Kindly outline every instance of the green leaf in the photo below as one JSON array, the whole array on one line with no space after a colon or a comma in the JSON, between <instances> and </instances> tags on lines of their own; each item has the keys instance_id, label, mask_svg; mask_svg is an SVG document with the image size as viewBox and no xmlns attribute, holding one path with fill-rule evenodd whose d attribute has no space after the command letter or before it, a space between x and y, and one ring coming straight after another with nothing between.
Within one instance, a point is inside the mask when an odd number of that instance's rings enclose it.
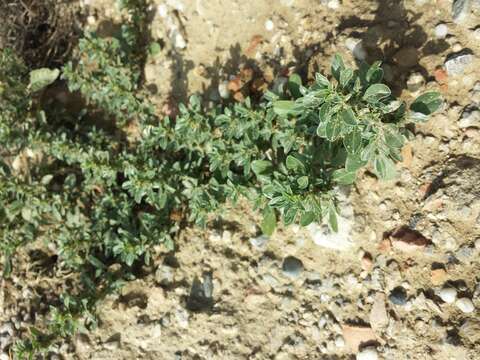
<instances>
[{"instance_id":1,"label":"green leaf","mask_svg":"<svg viewBox=\"0 0 480 360\"><path fill-rule=\"evenodd\" d=\"M361 134L358 128L355 128L355 129L345 136L343 140L344 145L346 149L349 154L355 154L360 151L362 144L362 139Z\"/></svg>"},{"instance_id":2,"label":"green leaf","mask_svg":"<svg viewBox=\"0 0 480 360\"><path fill-rule=\"evenodd\" d=\"M287 208L284 214L284 219L285 225L289 225L293 223L295 220L297 213L298 209L294 207L290 207L288 208Z\"/></svg>"},{"instance_id":3,"label":"green leaf","mask_svg":"<svg viewBox=\"0 0 480 360\"><path fill-rule=\"evenodd\" d=\"M151 42L149 46L149 51L150 55L154 56L161 52L161 47L159 43L157 42Z\"/></svg>"},{"instance_id":4,"label":"green leaf","mask_svg":"<svg viewBox=\"0 0 480 360\"><path fill-rule=\"evenodd\" d=\"M366 165L368 163L365 161L361 160L360 156L356 155L348 155L348 156L345 163L345 168L347 172L355 172L359 169Z\"/></svg>"},{"instance_id":5,"label":"green leaf","mask_svg":"<svg viewBox=\"0 0 480 360\"><path fill-rule=\"evenodd\" d=\"M263 214L263 219L260 226L262 231L264 235L270 236L272 235L275 229L277 221L275 211L269 206L264 209Z\"/></svg>"},{"instance_id":6,"label":"green leaf","mask_svg":"<svg viewBox=\"0 0 480 360\"><path fill-rule=\"evenodd\" d=\"M379 83L382 81L384 73L383 69L379 66L381 66L381 62L378 61L373 64L368 70L366 74L366 79L369 84L374 84Z\"/></svg>"},{"instance_id":7,"label":"green leaf","mask_svg":"<svg viewBox=\"0 0 480 360\"><path fill-rule=\"evenodd\" d=\"M391 180L395 178L396 176L396 170L395 165L392 160L381 154L377 154L379 155L376 155L373 163L374 165L374 170L376 174L380 179L385 180Z\"/></svg>"},{"instance_id":8,"label":"green leaf","mask_svg":"<svg viewBox=\"0 0 480 360\"><path fill-rule=\"evenodd\" d=\"M286 117L289 115L297 113L294 110L295 106L295 102L294 101L286 100L279 100L274 102L273 106L274 112L278 115L282 117Z\"/></svg>"},{"instance_id":9,"label":"green leaf","mask_svg":"<svg viewBox=\"0 0 480 360\"><path fill-rule=\"evenodd\" d=\"M348 171L345 169L339 169L335 171L334 172L332 176L332 177L334 181L342 185L349 185L355 182L356 178L356 172L354 171Z\"/></svg>"},{"instance_id":10,"label":"green leaf","mask_svg":"<svg viewBox=\"0 0 480 360\"><path fill-rule=\"evenodd\" d=\"M382 84L374 84L369 87L365 92L363 99L371 103L375 103L381 100L390 96L391 94L391 90L386 85Z\"/></svg>"},{"instance_id":11,"label":"green leaf","mask_svg":"<svg viewBox=\"0 0 480 360\"><path fill-rule=\"evenodd\" d=\"M327 78L323 75L319 73L316 73L315 76L315 81L318 86L322 88L326 88L330 86L330 82L329 82L328 78Z\"/></svg>"},{"instance_id":12,"label":"green leaf","mask_svg":"<svg viewBox=\"0 0 480 360\"><path fill-rule=\"evenodd\" d=\"M411 110L417 113L420 113L426 115L430 115L436 111L440 108L443 102L440 93L436 92L428 92L419 96L411 105Z\"/></svg>"},{"instance_id":13,"label":"green leaf","mask_svg":"<svg viewBox=\"0 0 480 360\"><path fill-rule=\"evenodd\" d=\"M331 141L333 141L337 140L340 135L342 131L342 125L337 116L336 118L330 120L326 125L325 132L326 138Z\"/></svg>"},{"instance_id":14,"label":"green leaf","mask_svg":"<svg viewBox=\"0 0 480 360\"><path fill-rule=\"evenodd\" d=\"M256 160L252 162L251 167L253 171L257 176L259 175L263 175L273 170L273 166L271 162L266 160Z\"/></svg>"},{"instance_id":15,"label":"green leaf","mask_svg":"<svg viewBox=\"0 0 480 360\"><path fill-rule=\"evenodd\" d=\"M344 68L346 69L342 69L340 73L340 78L339 82L341 87L344 88L346 88L349 84L352 79L354 74L353 70L349 68Z\"/></svg>"},{"instance_id":16,"label":"green leaf","mask_svg":"<svg viewBox=\"0 0 480 360\"><path fill-rule=\"evenodd\" d=\"M312 223L315 220L315 216L314 212L308 211L303 213L300 219L300 225L303 226L307 226Z\"/></svg>"},{"instance_id":17,"label":"green leaf","mask_svg":"<svg viewBox=\"0 0 480 360\"><path fill-rule=\"evenodd\" d=\"M291 94L294 98L300 98L302 95L300 91L300 87L302 86L302 82L301 77L297 74L292 74L289 78L288 83L288 87Z\"/></svg>"},{"instance_id":18,"label":"green leaf","mask_svg":"<svg viewBox=\"0 0 480 360\"><path fill-rule=\"evenodd\" d=\"M305 171L305 167L304 163L301 160L294 156L290 155L288 155L286 159L286 165L287 169L295 171Z\"/></svg>"},{"instance_id":19,"label":"green leaf","mask_svg":"<svg viewBox=\"0 0 480 360\"><path fill-rule=\"evenodd\" d=\"M330 204L328 208L328 222L330 229L334 232L338 232L338 227L337 214L334 203L332 202L330 202Z\"/></svg>"},{"instance_id":20,"label":"green leaf","mask_svg":"<svg viewBox=\"0 0 480 360\"><path fill-rule=\"evenodd\" d=\"M340 79L340 75L342 70L346 68L345 67L342 57L338 54L335 54L334 58L332 62L331 69L332 74L338 82Z\"/></svg>"},{"instance_id":21,"label":"green leaf","mask_svg":"<svg viewBox=\"0 0 480 360\"><path fill-rule=\"evenodd\" d=\"M308 176L303 176L299 178L298 177L297 182L299 186L302 190L307 188L309 184L309 180Z\"/></svg>"},{"instance_id":22,"label":"green leaf","mask_svg":"<svg viewBox=\"0 0 480 360\"><path fill-rule=\"evenodd\" d=\"M341 114L342 118L345 123L345 124L355 126L353 125L357 125L357 121L356 120L355 115L351 107L348 106L347 108L343 109Z\"/></svg>"},{"instance_id":23,"label":"green leaf","mask_svg":"<svg viewBox=\"0 0 480 360\"><path fill-rule=\"evenodd\" d=\"M31 91L35 92L40 90L51 84L56 81L60 74L60 70L56 69L40 68L42 69L37 69L30 72L30 81L29 86Z\"/></svg>"}]
</instances>

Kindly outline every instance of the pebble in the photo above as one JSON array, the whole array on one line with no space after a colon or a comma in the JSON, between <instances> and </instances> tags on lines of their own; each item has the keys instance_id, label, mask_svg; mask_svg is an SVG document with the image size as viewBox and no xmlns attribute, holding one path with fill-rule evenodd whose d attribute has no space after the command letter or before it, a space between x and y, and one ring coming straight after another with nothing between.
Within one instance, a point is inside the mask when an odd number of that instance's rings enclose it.
<instances>
[{"instance_id":1,"label":"pebble","mask_svg":"<svg viewBox=\"0 0 480 360\"><path fill-rule=\"evenodd\" d=\"M339 230L336 233L331 231L328 226L324 224L320 225L315 223L310 224L307 228L315 244L320 246L334 250L342 251L346 251L350 250L353 245L352 236L351 238L350 232L352 225L352 221L340 216L337 217Z\"/></svg>"},{"instance_id":2,"label":"pebble","mask_svg":"<svg viewBox=\"0 0 480 360\"><path fill-rule=\"evenodd\" d=\"M407 81L407 87L410 92L415 92L419 90L423 87L425 83L425 79L421 73L416 72L411 74Z\"/></svg>"},{"instance_id":3,"label":"pebble","mask_svg":"<svg viewBox=\"0 0 480 360\"><path fill-rule=\"evenodd\" d=\"M439 297L446 303L453 303L455 300L457 296L457 292L456 289L452 288L443 288L439 293Z\"/></svg>"},{"instance_id":4,"label":"pebble","mask_svg":"<svg viewBox=\"0 0 480 360\"><path fill-rule=\"evenodd\" d=\"M164 286L168 286L172 284L174 281L174 275L173 270L171 267L162 265L158 267L155 273L155 281L159 284Z\"/></svg>"},{"instance_id":5,"label":"pebble","mask_svg":"<svg viewBox=\"0 0 480 360\"><path fill-rule=\"evenodd\" d=\"M390 293L390 294L388 298L390 302L396 305L401 306L405 305L407 301L407 295L406 290L402 287L401 286L394 288Z\"/></svg>"},{"instance_id":6,"label":"pebble","mask_svg":"<svg viewBox=\"0 0 480 360\"><path fill-rule=\"evenodd\" d=\"M467 319L464 324L460 327L459 332L460 335L464 338L468 339L470 342L475 343L479 341L480 341L480 320L476 319Z\"/></svg>"},{"instance_id":7,"label":"pebble","mask_svg":"<svg viewBox=\"0 0 480 360\"><path fill-rule=\"evenodd\" d=\"M345 43L346 47L351 51L354 57L358 60L366 60L367 56L367 52L363 44L362 40L354 38L347 38L346 42Z\"/></svg>"},{"instance_id":8,"label":"pebble","mask_svg":"<svg viewBox=\"0 0 480 360\"><path fill-rule=\"evenodd\" d=\"M343 337L344 336L338 335L335 339L335 346L339 348L343 348L345 345L345 341Z\"/></svg>"},{"instance_id":9,"label":"pebble","mask_svg":"<svg viewBox=\"0 0 480 360\"><path fill-rule=\"evenodd\" d=\"M10 359L9 355L5 353L1 353L0 356L0 360L8 360Z\"/></svg>"},{"instance_id":10,"label":"pebble","mask_svg":"<svg viewBox=\"0 0 480 360\"><path fill-rule=\"evenodd\" d=\"M462 128L476 127L480 127L480 110L475 107L471 106L466 108L463 112L461 117L459 121L459 127Z\"/></svg>"},{"instance_id":11,"label":"pebble","mask_svg":"<svg viewBox=\"0 0 480 360\"><path fill-rule=\"evenodd\" d=\"M435 28L435 36L439 39L443 39L447 36L448 32L448 28L447 25L442 23L443 24L438 24Z\"/></svg>"},{"instance_id":12,"label":"pebble","mask_svg":"<svg viewBox=\"0 0 480 360\"><path fill-rule=\"evenodd\" d=\"M456 251L455 256L457 259L464 263L471 261L473 257L474 250L475 249L467 245L465 245L460 248L460 249Z\"/></svg>"},{"instance_id":13,"label":"pebble","mask_svg":"<svg viewBox=\"0 0 480 360\"><path fill-rule=\"evenodd\" d=\"M461 298L457 300L455 304L463 313L469 313L473 312L475 308L472 302L469 298Z\"/></svg>"},{"instance_id":14,"label":"pebble","mask_svg":"<svg viewBox=\"0 0 480 360\"><path fill-rule=\"evenodd\" d=\"M471 0L454 0L453 4L452 5L452 18L454 22L459 23L463 22L469 14L471 5Z\"/></svg>"},{"instance_id":15,"label":"pebble","mask_svg":"<svg viewBox=\"0 0 480 360\"><path fill-rule=\"evenodd\" d=\"M175 317L179 326L183 328L187 328L189 324L189 315L187 311L183 309L180 309L175 312Z\"/></svg>"},{"instance_id":16,"label":"pebble","mask_svg":"<svg viewBox=\"0 0 480 360\"><path fill-rule=\"evenodd\" d=\"M476 240L474 246L475 244L475 249L478 250L480 250L480 238Z\"/></svg>"},{"instance_id":17,"label":"pebble","mask_svg":"<svg viewBox=\"0 0 480 360\"><path fill-rule=\"evenodd\" d=\"M265 23L265 29L268 31L272 31L274 29L274 25L273 21L269 19Z\"/></svg>"},{"instance_id":18,"label":"pebble","mask_svg":"<svg viewBox=\"0 0 480 360\"><path fill-rule=\"evenodd\" d=\"M265 235L261 235L261 236L256 237L249 240L252 246L257 249L264 249L269 239L269 237Z\"/></svg>"},{"instance_id":19,"label":"pebble","mask_svg":"<svg viewBox=\"0 0 480 360\"><path fill-rule=\"evenodd\" d=\"M472 63L474 59L474 55L467 53L463 53L461 52L456 54L449 56L445 62L445 67L448 75L460 75L464 73L466 68Z\"/></svg>"},{"instance_id":20,"label":"pebble","mask_svg":"<svg viewBox=\"0 0 480 360\"><path fill-rule=\"evenodd\" d=\"M357 360L377 360L378 358L378 354L375 348L373 347L367 347L357 354L356 357Z\"/></svg>"},{"instance_id":21,"label":"pebble","mask_svg":"<svg viewBox=\"0 0 480 360\"><path fill-rule=\"evenodd\" d=\"M282 269L283 274L291 279L295 279L299 277L304 269L303 264L300 260L292 256L289 256L285 258L283 262Z\"/></svg>"},{"instance_id":22,"label":"pebble","mask_svg":"<svg viewBox=\"0 0 480 360\"><path fill-rule=\"evenodd\" d=\"M441 269L435 269L431 271L431 281L434 286L438 286L444 283L447 278L447 272L443 269L439 268Z\"/></svg>"},{"instance_id":23,"label":"pebble","mask_svg":"<svg viewBox=\"0 0 480 360\"><path fill-rule=\"evenodd\" d=\"M220 95L220 97L224 99L228 99L230 96L230 92L228 89L228 81L222 81L218 86L218 91Z\"/></svg>"},{"instance_id":24,"label":"pebble","mask_svg":"<svg viewBox=\"0 0 480 360\"><path fill-rule=\"evenodd\" d=\"M338 0L329 0L327 4L327 7L334 10L338 9L340 6L340 1Z\"/></svg>"},{"instance_id":25,"label":"pebble","mask_svg":"<svg viewBox=\"0 0 480 360\"><path fill-rule=\"evenodd\" d=\"M386 309L385 298L385 294L378 292L375 296L373 305L370 312L369 318L371 326L375 329L379 329L387 326L389 321Z\"/></svg>"}]
</instances>

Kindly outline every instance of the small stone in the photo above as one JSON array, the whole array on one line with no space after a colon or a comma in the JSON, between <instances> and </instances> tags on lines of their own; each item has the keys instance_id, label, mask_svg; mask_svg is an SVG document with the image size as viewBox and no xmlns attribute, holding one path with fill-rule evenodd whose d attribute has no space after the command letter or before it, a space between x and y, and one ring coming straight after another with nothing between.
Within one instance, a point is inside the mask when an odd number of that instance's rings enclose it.
<instances>
[{"instance_id":1,"label":"small stone","mask_svg":"<svg viewBox=\"0 0 480 360\"><path fill-rule=\"evenodd\" d=\"M400 251L405 252L411 252L411 253L423 251L429 242L423 235L416 231L410 229L406 227L400 227L393 232L391 236L391 240L393 248Z\"/></svg>"},{"instance_id":2,"label":"small stone","mask_svg":"<svg viewBox=\"0 0 480 360\"><path fill-rule=\"evenodd\" d=\"M373 262L372 257L370 253L366 253L362 256L361 263L362 269L366 271L371 271L373 267Z\"/></svg>"},{"instance_id":3,"label":"small stone","mask_svg":"<svg viewBox=\"0 0 480 360\"><path fill-rule=\"evenodd\" d=\"M274 25L273 21L269 19L265 23L265 29L268 31L272 31L274 29Z\"/></svg>"},{"instance_id":4,"label":"small stone","mask_svg":"<svg viewBox=\"0 0 480 360\"><path fill-rule=\"evenodd\" d=\"M475 309L475 308L472 302L469 298L461 298L457 300L455 304L463 313L470 313L474 311Z\"/></svg>"},{"instance_id":5,"label":"small stone","mask_svg":"<svg viewBox=\"0 0 480 360\"><path fill-rule=\"evenodd\" d=\"M10 359L9 355L5 353L1 353L0 356L0 360L10 360Z\"/></svg>"},{"instance_id":6,"label":"small stone","mask_svg":"<svg viewBox=\"0 0 480 360\"><path fill-rule=\"evenodd\" d=\"M407 81L407 87L410 92L415 92L419 90L423 87L425 83L425 79L421 73L416 72L412 74L411 74Z\"/></svg>"},{"instance_id":7,"label":"small stone","mask_svg":"<svg viewBox=\"0 0 480 360\"><path fill-rule=\"evenodd\" d=\"M356 359L359 360L377 360L378 358L378 354L375 348L373 347L368 347L366 348L365 348L360 352L356 355Z\"/></svg>"},{"instance_id":8,"label":"small stone","mask_svg":"<svg viewBox=\"0 0 480 360\"><path fill-rule=\"evenodd\" d=\"M172 284L174 281L174 273L172 268L168 266L164 265L158 267L155 273L155 281L159 284L164 286L168 286Z\"/></svg>"},{"instance_id":9,"label":"small stone","mask_svg":"<svg viewBox=\"0 0 480 360\"><path fill-rule=\"evenodd\" d=\"M343 337L344 337L346 345L350 348L351 351L356 352L358 351L360 346L364 344L373 342L377 340L376 336L374 332L370 327L366 327L347 325L343 325L342 328Z\"/></svg>"},{"instance_id":10,"label":"small stone","mask_svg":"<svg viewBox=\"0 0 480 360\"><path fill-rule=\"evenodd\" d=\"M183 309L180 309L175 312L175 317L179 326L183 328L187 328L189 325L189 315L187 311Z\"/></svg>"},{"instance_id":11,"label":"small stone","mask_svg":"<svg viewBox=\"0 0 480 360\"><path fill-rule=\"evenodd\" d=\"M226 81L222 82L218 85L218 91L220 95L220 97L224 99L228 99L230 96L230 92L228 89L228 82Z\"/></svg>"},{"instance_id":12,"label":"small stone","mask_svg":"<svg viewBox=\"0 0 480 360\"><path fill-rule=\"evenodd\" d=\"M394 288L390 293L389 297L388 297L390 302L394 304L399 306L403 306L406 304L407 300L407 295L406 290L402 287L401 286Z\"/></svg>"},{"instance_id":13,"label":"small stone","mask_svg":"<svg viewBox=\"0 0 480 360\"><path fill-rule=\"evenodd\" d=\"M300 260L292 256L289 256L285 258L283 262L282 269L283 274L291 279L295 279L299 277L304 269L303 264Z\"/></svg>"},{"instance_id":14,"label":"small stone","mask_svg":"<svg viewBox=\"0 0 480 360\"><path fill-rule=\"evenodd\" d=\"M385 301L386 297L385 294L378 292L375 296L374 301L369 317L370 323L373 329L377 330L387 326L389 321L386 309L386 305Z\"/></svg>"},{"instance_id":15,"label":"small stone","mask_svg":"<svg viewBox=\"0 0 480 360\"><path fill-rule=\"evenodd\" d=\"M329 0L327 4L327 7L334 10L338 9L340 6L340 1L338 0Z\"/></svg>"},{"instance_id":16,"label":"small stone","mask_svg":"<svg viewBox=\"0 0 480 360\"><path fill-rule=\"evenodd\" d=\"M447 272L443 269L435 269L431 271L431 281L434 286L437 286L442 284L446 281L447 277Z\"/></svg>"},{"instance_id":17,"label":"small stone","mask_svg":"<svg viewBox=\"0 0 480 360\"><path fill-rule=\"evenodd\" d=\"M471 0L454 0L453 4L452 5L452 18L454 22L459 23L463 22L469 14L471 6Z\"/></svg>"},{"instance_id":18,"label":"small stone","mask_svg":"<svg viewBox=\"0 0 480 360\"><path fill-rule=\"evenodd\" d=\"M338 335L335 339L335 346L339 348L343 348L345 345L345 341L343 337L344 336Z\"/></svg>"},{"instance_id":19,"label":"small stone","mask_svg":"<svg viewBox=\"0 0 480 360\"><path fill-rule=\"evenodd\" d=\"M463 128L476 127L480 127L480 110L477 108L471 106L466 108L463 112L461 117L459 121L459 127L463 129Z\"/></svg>"},{"instance_id":20,"label":"small stone","mask_svg":"<svg viewBox=\"0 0 480 360\"><path fill-rule=\"evenodd\" d=\"M260 250L265 248L267 243L269 239L269 237L265 235L263 235L256 237L249 240L251 245L255 248Z\"/></svg>"},{"instance_id":21,"label":"small stone","mask_svg":"<svg viewBox=\"0 0 480 360\"><path fill-rule=\"evenodd\" d=\"M352 38L348 38L345 43L346 47L351 51L354 57L358 60L366 60L367 56L367 52L365 48L361 39Z\"/></svg>"},{"instance_id":22,"label":"small stone","mask_svg":"<svg viewBox=\"0 0 480 360\"><path fill-rule=\"evenodd\" d=\"M448 32L448 28L446 24L440 23L442 24L438 24L435 28L435 34L436 38L440 39L444 39L447 36Z\"/></svg>"},{"instance_id":23,"label":"small stone","mask_svg":"<svg viewBox=\"0 0 480 360\"><path fill-rule=\"evenodd\" d=\"M460 75L464 73L466 68L472 63L474 59L474 55L466 52L461 52L456 54L450 55L445 62L445 67L448 75L452 76L456 75Z\"/></svg>"},{"instance_id":24,"label":"small stone","mask_svg":"<svg viewBox=\"0 0 480 360\"><path fill-rule=\"evenodd\" d=\"M465 245L463 246L455 252L455 257L459 260L464 263L466 263L472 260L473 256L474 250L473 248L467 245Z\"/></svg>"},{"instance_id":25,"label":"small stone","mask_svg":"<svg viewBox=\"0 0 480 360\"><path fill-rule=\"evenodd\" d=\"M452 288L443 288L439 293L439 297L446 303L453 303L455 300L457 296L457 292L456 289Z\"/></svg>"},{"instance_id":26,"label":"small stone","mask_svg":"<svg viewBox=\"0 0 480 360\"><path fill-rule=\"evenodd\" d=\"M418 61L418 50L412 47L405 47L407 48L403 48L396 53L394 57L395 61L401 66L407 68L417 65Z\"/></svg>"}]
</instances>

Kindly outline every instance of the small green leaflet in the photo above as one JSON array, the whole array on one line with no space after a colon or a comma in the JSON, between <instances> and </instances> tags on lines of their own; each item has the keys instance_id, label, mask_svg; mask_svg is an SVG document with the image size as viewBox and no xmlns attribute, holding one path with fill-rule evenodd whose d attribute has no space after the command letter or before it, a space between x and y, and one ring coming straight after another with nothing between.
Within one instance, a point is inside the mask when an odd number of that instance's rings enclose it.
<instances>
[{"instance_id":1,"label":"small green leaflet","mask_svg":"<svg viewBox=\"0 0 480 360\"><path fill-rule=\"evenodd\" d=\"M297 184L299 185L300 189L305 189L307 188L309 184L309 180L308 176L303 176L297 179Z\"/></svg>"},{"instance_id":2,"label":"small green leaflet","mask_svg":"<svg viewBox=\"0 0 480 360\"><path fill-rule=\"evenodd\" d=\"M276 225L276 221L277 221L275 212L275 210L268 206L264 209L263 214L263 219L261 223L261 229L263 233L264 234L268 236L272 235L275 229Z\"/></svg>"},{"instance_id":3,"label":"small green leaflet","mask_svg":"<svg viewBox=\"0 0 480 360\"><path fill-rule=\"evenodd\" d=\"M328 79L323 75L319 73L316 73L315 77L315 81L317 85L323 88L325 88L329 87L330 83Z\"/></svg>"},{"instance_id":4,"label":"small green leaflet","mask_svg":"<svg viewBox=\"0 0 480 360\"><path fill-rule=\"evenodd\" d=\"M348 185L353 184L356 179L356 172L354 171L349 171L345 169L339 169L335 171L334 172L332 176L334 181L342 185Z\"/></svg>"},{"instance_id":5,"label":"small green leaflet","mask_svg":"<svg viewBox=\"0 0 480 360\"><path fill-rule=\"evenodd\" d=\"M396 170L394 162L392 160L381 154L379 154L375 156L373 164L374 164L374 169L377 176L383 180L391 180L395 178L396 176Z\"/></svg>"},{"instance_id":6,"label":"small green leaflet","mask_svg":"<svg viewBox=\"0 0 480 360\"><path fill-rule=\"evenodd\" d=\"M430 115L436 111L440 108L443 102L440 93L436 92L428 92L419 96L411 105L411 110L417 113L420 113L426 115Z\"/></svg>"},{"instance_id":7,"label":"small green leaflet","mask_svg":"<svg viewBox=\"0 0 480 360\"><path fill-rule=\"evenodd\" d=\"M391 90L386 85L382 84L374 84L369 87L365 92L363 99L371 103L375 103L381 100L390 96L391 94Z\"/></svg>"},{"instance_id":8,"label":"small green leaflet","mask_svg":"<svg viewBox=\"0 0 480 360\"><path fill-rule=\"evenodd\" d=\"M29 86L31 91L35 92L40 90L51 84L56 81L60 74L60 70L56 69L40 68L42 69L37 69L30 72L30 81Z\"/></svg>"},{"instance_id":9,"label":"small green leaflet","mask_svg":"<svg viewBox=\"0 0 480 360\"><path fill-rule=\"evenodd\" d=\"M346 134L343 140L344 145L346 149L349 154L355 154L360 151L362 145L362 141L361 134L358 128L356 128L348 134Z\"/></svg>"},{"instance_id":10,"label":"small green leaflet","mask_svg":"<svg viewBox=\"0 0 480 360\"><path fill-rule=\"evenodd\" d=\"M293 74L289 77L288 82L288 88L291 94L294 98L298 98L302 96L301 92L300 91L300 87L302 86L302 82L301 77L297 74Z\"/></svg>"},{"instance_id":11,"label":"small green leaflet","mask_svg":"<svg viewBox=\"0 0 480 360\"><path fill-rule=\"evenodd\" d=\"M352 108L349 106L342 110L342 118L345 123L345 124L355 126L357 123L354 112L353 112Z\"/></svg>"},{"instance_id":12,"label":"small green leaflet","mask_svg":"<svg viewBox=\"0 0 480 360\"><path fill-rule=\"evenodd\" d=\"M367 164L367 162L360 159L361 158L357 155L348 155L347 160L346 158L345 169L349 172L354 172L361 168Z\"/></svg>"},{"instance_id":13,"label":"small green leaflet","mask_svg":"<svg viewBox=\"0 0 480 360\"><path fill-rule=\"evenodd\" d=\"M340 75L342 70L345 69L345 65L344 65L342 57L338 54L336 54L332 62L331 69L332 74L338 82L340 79Z\"/></svg>"},{"instance_id":14,"label":"small green leaflet","mask_svg":"<svg viewBox=\"0 0 480 360\"><path fill-rule=\"evenodd\" d=\"M273 169L273 165L270 161L262 160L256 160L252 162L251 167L254 173L258 176L258 175L262 175L269 172Z\"/></svg>"},{"instance_id":15,"label":"small green leaflet","mask_svg":"<svg viewBox=\"0 0 480 360\"><path fill-rule=\"evenodd\" d=\"M383 78L383 73L384 75L383 69L379 66L381 66L381 62L377 61L369 68L366 75L366 79L369 84L375 84L381 82Z\"/></svg>"},{"instance_id":16,"label":"small green leaflet","mask_svg":"<svg viewBox=\"0 0 480 360\"><path fill-rule=\"evenodd\" d=\"M297 112L293 109L295 108L295 103L294 101L286 100L279 100L274 102L273 106L274 112L278 115L282 117L286 117L289 115L295 114Z\"/></svg>"},{"instance_id":17,"label":"small green leaflet","mask_svg":"<svg viewBox=\"0 0 480 360\"><path fill-rule=\"evenodd\" d=\"M346 88L349 84L352 79L354 74L353 70L349 68L344 68L346 69L342 69L340 73L340 80L339 80L341 88Z\"/></svg>"},{"instance_id":18,"label":"small green leaflet","mask_svg":"<svg viewBox=\"0 0 480 360\"><path fill-rule=\"evenodd\" d=\"M295 171L304 171L305 169L305 167L302 161L295 157L291 155L288 155L286 159L286 165L287 169Z\"/></svg>"},{"instance_id":19,"label":"small green leaflet","mask_svg":"<svg viewBox=\"0 0 480 360\"><path fill-rule=\"evenodd\" d=\"M326 124L325 131L326 138L331 141L335 141L340 135L342 131L342 126L341 121L337 118L339 117L336 117L332 119Z\"/></svg>"},{"instance_id":20,"label":"small green leaflet","mask_svg":"<svg viewBox=\"0 0 480 360\"><path fill-rule=\"evenodd\" d=\"M307 211L302 214L300 221L301 226L307 226L312 223L315 219L315 215L314 212L308 211Z\"/></svg>"},{"instance_id":21,"label":"small green leaflet","mask_svg":"<svg viewBox=\"0 0 480 360\"><path fill-rule=\"evenodd\" d=\"M338 228L337 213L333 201L330 201L330 203L328 209L328 221L330 229L334 232L338 232Z\"/></svg>"}]
</instances>

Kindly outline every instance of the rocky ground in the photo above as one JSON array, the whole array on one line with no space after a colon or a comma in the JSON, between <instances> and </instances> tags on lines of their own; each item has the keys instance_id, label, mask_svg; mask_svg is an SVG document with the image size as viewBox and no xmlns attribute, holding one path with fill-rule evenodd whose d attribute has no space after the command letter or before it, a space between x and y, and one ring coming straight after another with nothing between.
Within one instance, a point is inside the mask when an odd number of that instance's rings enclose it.
<instances>
[{"instance_id":1,"label":"rocky ground","mask_svg":"<svg viewBox=\"0 0 480 360\"><path fill-rule=\"evenodd\" d=\"M51 354L52 359L382 359L480 359L480 58L480 2L476 0L437 0L252 0L156 0L151 7L151 37L161 45L161 51L150 58L145 68L145 80L160 114L174 114L176 101L184 101L193 91L203 93L205 101L238 101L268 86L277 86L292 70L306 77L326 68L333 53L342 52L349 60L383 60L386 79L398 95L408 101L426 89L439 89L445 98L445 107L427 123L417 126L414 139L404 148L397 181L380 182L367 171L352 189L344 189L340 232L332 235L321 223L302 230L296 227L280 228L271 238L260 236L258 215L245 204L231 208L206 231L190 228L177 240L178 251L155 259L155 267L101 304L98 330L81 335ZM19 311L22 301L3 292L1 307L11 309L0 318L0 349L6 349L30 318ZM107 34L122 20L111 0L82 0L89 26ZM19 280L14 285L26 300L35 292ZM0 359L9 359L5 352Z\"/></svg>"}]
</instances>

